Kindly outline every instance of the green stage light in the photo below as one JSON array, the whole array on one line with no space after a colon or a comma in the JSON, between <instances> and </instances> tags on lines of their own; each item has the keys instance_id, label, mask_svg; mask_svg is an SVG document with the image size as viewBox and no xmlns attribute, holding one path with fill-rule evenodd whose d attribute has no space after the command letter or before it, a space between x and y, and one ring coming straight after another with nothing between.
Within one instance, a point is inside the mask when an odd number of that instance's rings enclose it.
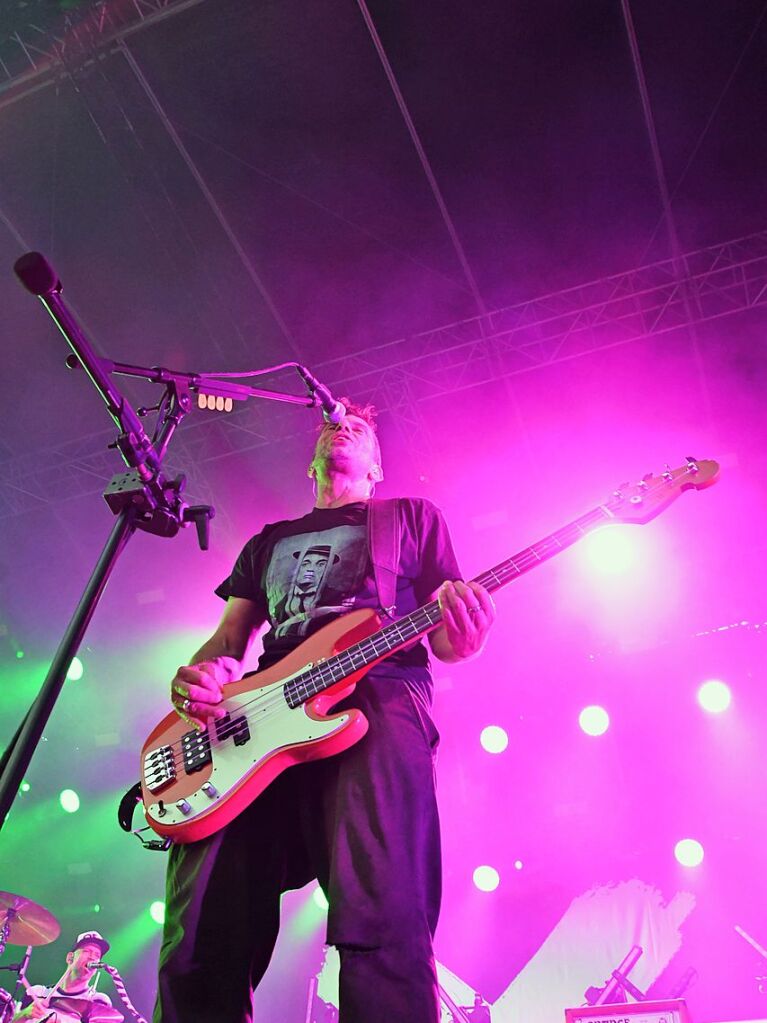
<instances>
[{"instance_id":1,"label":"green stage light","mask_svg":"<svg viewBox=\"0 0 767 1023\"><path fill-rule=\"evenodd\" d=\"M158 924L162 925L165 921L165 902L157 900L151 903L149 909L149 913L152 919Z\"/></svg>"},{"instance_id":2,"label":"green stage light","mask_svg":"<svg viewBox=\"0 0 767 1023\"><path fill-rule=\"evenodd\" d=\"M81 661L78 657L74 657L71 663L66 676L67 680L76 681L82 678L84 671L83 663Z\"/></svg>"},{"instance_id":3,"label":"green stage light","mask_svg":"<svg viewBox=\"0 0 767 1023\"><path fill-rule=\"evenodd\" d=\"M16 658L19 659L23 659L25 655L24 651L22 650L17 650L16 653Z\"/></svg>"},{"instance_id":4,"label":"green stage light","mask_svg":"<svg viewBox=\"0 0 767 1023\"><path fill-rule=\"evenodd\" d=\"M78 811L80 807L80 800L78 795L73 789L64 789L59 796L59 801L62 808L69 813L74 813Z\"/></svg>"},{"instance_id":5,"label":"green stage light","mask_svg":"<svg viewBox=\"0 0 767 1023\"><path fill-rule=\"evenodd\" d=\"M20 792L25 793L30 791L31 786L29 782L23 781L20 786Z\"/></svg>"},{"instance_id":6,"label":"green stage light","mask_svg":"<svg viewBox=\"0 0 767 1023\"><path fill-rule=\"evenodd\" d=\"M101 911L101 907L99 903L97 903L93 905L92 910L94 913L98 913Z\"/></svg>"}]
</instances>

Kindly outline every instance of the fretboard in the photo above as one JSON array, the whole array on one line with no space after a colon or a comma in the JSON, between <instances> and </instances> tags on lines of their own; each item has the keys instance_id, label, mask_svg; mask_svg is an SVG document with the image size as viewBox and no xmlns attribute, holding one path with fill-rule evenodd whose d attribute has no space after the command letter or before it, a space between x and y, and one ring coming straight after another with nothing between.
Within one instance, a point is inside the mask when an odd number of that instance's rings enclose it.
<instances>
[{"instance_id":1,"label":"fretboard","mask_svg":"<svg viewBox=\"0 0 767 1023\"><path fill-rule=\"evenodd\" d=\"M368 637L314 665L309 666L284 684L285 699L291 707L295 707L356 672L382 659L440 624L442 615L438 602L432 601L406 616L387 625ZM491 592L501 588L539 564L543 563L570 546L599 526L612 519L610 511L604 506L599 506L569 524L476 577L475 581Z\"/></svg>"}]
</instances>

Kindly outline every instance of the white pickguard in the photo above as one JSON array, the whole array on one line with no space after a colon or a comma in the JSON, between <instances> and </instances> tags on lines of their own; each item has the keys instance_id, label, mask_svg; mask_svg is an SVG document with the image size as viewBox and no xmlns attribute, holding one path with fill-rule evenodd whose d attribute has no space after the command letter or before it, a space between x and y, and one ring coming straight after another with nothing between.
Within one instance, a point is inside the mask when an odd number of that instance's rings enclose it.
<instances>
[{"instance_id":1,"label":"white pickguard","mask_svg":"<svg viewBox=\"0 0 767 1023\"><path fill-rule=\"evenodd\" d=\"M252 692L223 701L221 705L235 719L244 713L247 717L250 733L249 741L238 747L231 736L221 741L216 738L215 726L210 726L212 761L212 770L207 780L203 771L200 775L200 788L184 798L190 810L183 810L175 803L162 801L162 814L160 804L162 793L158 793L159 799L145 807L147 815L165 827L188 822L213 809L277 750L323 738L343 729L351 716L343 713L331 720L316 720L308 716L304 705L291 709L281 695L284 680L261 691L257 701ZM204 791L202 786L206 780L215 790L215 794ZM254 710L259 702L263 706Z\"/></svg>"}]
</instances>

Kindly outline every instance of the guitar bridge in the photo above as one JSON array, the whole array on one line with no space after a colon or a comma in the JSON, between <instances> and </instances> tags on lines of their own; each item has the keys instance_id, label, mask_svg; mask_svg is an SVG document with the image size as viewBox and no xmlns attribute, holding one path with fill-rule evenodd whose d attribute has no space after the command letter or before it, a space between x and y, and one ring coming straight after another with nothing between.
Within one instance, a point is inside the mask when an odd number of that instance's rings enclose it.
<instances>
[{"instance_id":1,"label":"guitar bridge","mask_svg":"<svg viewBox=\"0 0 767 1023\"><path fill-rule=\"evenodd\" d=\"M176 771L172 748L169 744L147 753L144 759L144 779L150 792L155 793L176 778Z\"/></svg>"}]
</instances>

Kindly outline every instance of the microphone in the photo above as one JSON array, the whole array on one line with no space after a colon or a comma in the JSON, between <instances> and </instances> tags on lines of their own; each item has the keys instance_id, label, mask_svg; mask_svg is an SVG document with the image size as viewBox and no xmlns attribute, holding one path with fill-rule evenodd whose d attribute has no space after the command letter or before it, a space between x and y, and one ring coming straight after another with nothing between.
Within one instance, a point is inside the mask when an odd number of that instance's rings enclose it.
<instances>
[{"instance_id":1,"label":"microphone","mask_svg":"<svg viewBox=\"0 0 767 1023\"><path fill-rule=\"evenodd\" d=\"M299 365L297 369L315 400L315 407L320 405L325 422L335 425L339 423L346 413L346 407L334 398L327 387L319 382L310 372L307 368Z\"/></svg>"},{"instance_id":2,"label":"microphone","mask_svg":"<svg viewBox=\"0 0 767 1023\"><path fill-rule=\"evenodd\" d=\"M109 966L106 962L102 961L96 962L90 962L87 967L94 970L101 969L105 969Z\"/></svg>"},{"instance_id":3,"label":"microphone","mask_svg":"<svg viewBox=\"0 0 767 1023\"><path fill-rule=\"evenodd\" d=\"M34 295L40 297L61 291L61 284L54 270L41 253L32 251L20 257L14 264L14 271L25 288Z\"/></svg>"}]
</instances>

